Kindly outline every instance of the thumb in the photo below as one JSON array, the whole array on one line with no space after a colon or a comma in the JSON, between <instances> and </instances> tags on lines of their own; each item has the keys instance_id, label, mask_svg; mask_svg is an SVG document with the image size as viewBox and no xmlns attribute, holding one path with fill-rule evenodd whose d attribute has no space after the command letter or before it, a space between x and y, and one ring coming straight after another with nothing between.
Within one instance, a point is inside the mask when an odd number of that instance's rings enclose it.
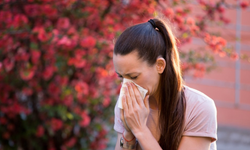
<instances>
[{"instance_id":1,"label":"thumb","mask_svg":"<svg viewBox=\"0 0 250 150\"><path fill-rule=\"evenodd\" d=\"M147 109L149 109L149 95L147 95L144 100L144 104Z\"/></svg>"}]
</instances>

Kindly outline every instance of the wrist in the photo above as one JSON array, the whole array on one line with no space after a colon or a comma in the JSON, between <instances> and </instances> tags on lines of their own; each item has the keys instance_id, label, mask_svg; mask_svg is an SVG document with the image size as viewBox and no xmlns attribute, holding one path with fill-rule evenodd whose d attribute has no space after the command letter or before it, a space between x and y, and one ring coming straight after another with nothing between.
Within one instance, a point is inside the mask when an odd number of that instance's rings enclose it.
<instances>
[{"instance_id":1,"label":"wrist","mask_svg":"<svg viewBox=\"0 0 250 150\"><path fill-rule=\"evenodd\" d=\"M123 137L126 142L131 143L135 143L136 139L132 132L129 132L125 130L123 133Z\"/></svg>"},{"instance_id":2,"label":"wrist","mask_svg":"<svg viewBox=\"0 0 250 150\"><path fill-rule=\"evenodd\" d=\"M134 136L139 140L139 138L143 137L142 138L143 138L144 134L145 135L149 130L147 126L143 126L145 127L142 127L139 129L133 132Z\"/></svg>"}]
</instances>

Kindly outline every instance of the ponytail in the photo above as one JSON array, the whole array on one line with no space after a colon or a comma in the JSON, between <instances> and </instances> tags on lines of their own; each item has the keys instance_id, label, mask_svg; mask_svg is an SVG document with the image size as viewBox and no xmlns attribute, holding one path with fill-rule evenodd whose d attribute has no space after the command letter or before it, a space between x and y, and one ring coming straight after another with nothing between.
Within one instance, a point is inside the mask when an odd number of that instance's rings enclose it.
<instances>
[{"instance_id":1,"label":"ponytail","mask_svg":"<svg viewBox=\"0 0 250 150\"><path fill-rule=\"evenodd\" d=\"M165 42L165 55L163 56L166 61L166 67L162 75L161 75L159 88L160 94L160 116L159 120L161 120L159 123L161 134L160 138L159 143L162 149L173 150L177 150L182 136L184 126L185 110L186 109L185 98L183 88L183 82L181 72L180 64L179 55L176 44L176 40L171 30L167 24L163 21L159 19L153 19L157 31L160 32Z\"/></svg>"}]
</instances>

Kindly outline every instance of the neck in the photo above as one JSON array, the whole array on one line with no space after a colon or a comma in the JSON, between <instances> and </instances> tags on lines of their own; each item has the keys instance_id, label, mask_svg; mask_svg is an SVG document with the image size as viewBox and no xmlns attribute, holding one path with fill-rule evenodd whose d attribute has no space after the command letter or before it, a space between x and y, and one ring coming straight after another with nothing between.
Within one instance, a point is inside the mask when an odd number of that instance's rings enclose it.
<instances>
[{"instance_id":1,"label":"neck","mask_svg":"<svg viewBox=\"0 0 250 150\"><path fill-rule=\"evenodd\" d=\"M150 96L149 99L149 103L150 109L157 110L159 110L159 104L158 106L159 103L157 98L153 96Z\"/></svg>"}]
</instances>

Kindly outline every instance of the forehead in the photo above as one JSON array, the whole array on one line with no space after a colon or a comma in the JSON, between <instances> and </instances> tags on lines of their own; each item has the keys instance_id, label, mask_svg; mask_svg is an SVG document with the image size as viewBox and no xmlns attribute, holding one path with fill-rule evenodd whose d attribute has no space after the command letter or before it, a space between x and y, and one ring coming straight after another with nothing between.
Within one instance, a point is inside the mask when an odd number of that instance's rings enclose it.
<instances>
[{"instance_id":1,"label":"forehead","mask_svg":"<svg viewBox=\"0 0 250 150\"><path fill-rule=\"evenodd\" d=\"M142 60L141 58L140 60L136 51L134 51L126 55L113 55L113 61L116 72L121 73L119 74L124 74L135 71L135 72L139 72L143 70L147 65L147 62Z\"/></svg>"}]
</instances>

